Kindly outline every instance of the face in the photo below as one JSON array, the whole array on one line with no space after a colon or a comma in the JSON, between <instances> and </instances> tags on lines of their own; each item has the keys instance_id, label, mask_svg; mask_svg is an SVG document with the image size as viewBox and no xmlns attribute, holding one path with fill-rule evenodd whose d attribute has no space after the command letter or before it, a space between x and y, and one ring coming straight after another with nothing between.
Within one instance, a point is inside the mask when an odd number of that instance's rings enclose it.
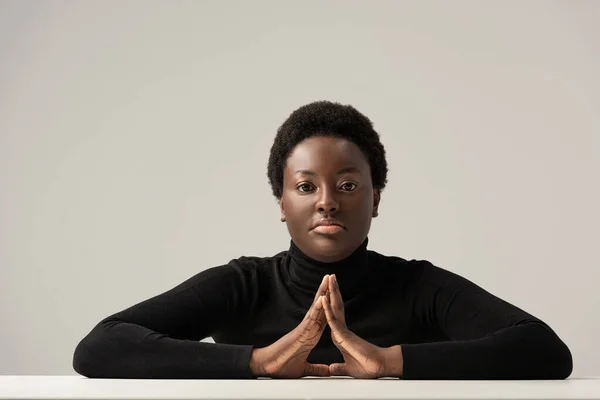
<instances>
[{"instance_id":1,"label":"face","mask_svg":"<svg viewBox=\"0 0 600 400\"><path fill-rule=\"evenodd\" d=\"M368 235L372 218L376 217L381 193L373 188L370 167L365 155L354 143L341 138L325 137L311 137L298 144L288 158L284 170L283 189L280 204L282 216L285 220L292 240L304 254L318 261L325 262L336 262L351 255L362 243Z\"/></svg>"}]
</instances>

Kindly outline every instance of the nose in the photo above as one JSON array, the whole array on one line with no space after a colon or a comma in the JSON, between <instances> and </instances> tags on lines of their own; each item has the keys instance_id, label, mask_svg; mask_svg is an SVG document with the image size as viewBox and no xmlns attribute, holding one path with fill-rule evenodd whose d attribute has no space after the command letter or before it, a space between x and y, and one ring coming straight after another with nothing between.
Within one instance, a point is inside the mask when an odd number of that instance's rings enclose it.
<instances>
[{"instance_id":1,"label":"nose","mask_svg":"<svg viewBox=\"0 0 600 400\"><path fill-rule=\"evenodd\" d=\"M334 194L335 190L324 189L321 191L321 195L316 205L319 213L333 213L337 211L339 207L339 205L336 199Z\"/></svg>"}]
</instances>

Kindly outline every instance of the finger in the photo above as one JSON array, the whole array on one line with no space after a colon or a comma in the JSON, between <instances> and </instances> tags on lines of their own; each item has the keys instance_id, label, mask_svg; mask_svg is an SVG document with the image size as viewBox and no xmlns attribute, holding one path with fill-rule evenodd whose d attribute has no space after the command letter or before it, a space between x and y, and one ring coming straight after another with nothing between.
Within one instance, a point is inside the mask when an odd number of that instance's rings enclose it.
<instances>
[{"instance_id":1,"label":"finger","mask_svg":"<svg viewBox=\"0 0 600 400\"><path fill-rule=\"evenodd\" d=\"M314 304L318 298L322 295L324 295L329 288L329 285L330 275L325 275L316 293L313 302Z\"/></svg>"},{"instance_id":2,"label":"finger","mask_svg":"<svg viewBox=\"0 0 600 400\"><path fill-rule=\"evenodd\" d=\"M329 280L329 288L330 296L329 296L331 307L338 320L345 326L345 316L344 305L343 301L337 280L336 276L332 275Z\"/></svg>"},{"instance_id":3,"label":"finger","mask_svg":"<svg viewBox=\"0 0 600 400\"><path fill-rule=\"evenodd\" d=\"M325 377L330 376L330 368L328 365L320 364L314 364L306 363L304 369L303 376L318 376Z\"/></svg>"},{"instance_id":4,"label":"finger","mask_svg":"<svg viewBox=\"0 0 600 400\"><path fill-rule=\"evenodd\" d=\"M340 322L332 309L331 305L327 296L323 296L325 297L322 297L322 302L327 322L333 330L339 330L344 327L340 326Z\"/></svg>"},{"instance_id":5,"label":"finger","mask_svg":"<svg viewBox=\"0 0 600 400\"><path fill-rule=\"evenodd\" d=\"M319 319L319 316L322 311L323 313L323 296L320 296L320 297L316 299L309 310L306 315L306 319L310 320L311 321L315 321Z\"/></svg>"},{"instance_id":6,"label":"finger","mask_svg":"<svg viewBox=\"0 0 600 400\"><path fill-rule=\"evenodd\" d=\"M318 301L320 297L326 294L329 289L329 275L325 275L315 295L315 297L311 306L305 315L305 319L309 319L310 318L314 308L317 306ZM320 305L317 307L321 307Z\"/></svg>"},{"instance_id":7,"label":"finger","mask_svg":"<svg viewBox=\"0 0 600 400\"><path fill-rule=\"evenodd\" d=\"M325 275L315 295L313 302L305 315L305 319L310 319L314 309L317 307L321 307L321 305L317 305L320 297L326 294L329 289L329 275Z\"/></svg>"},{"instance_id":8,"label":"finger","mask_svg":"<svg viewBox=\"0 0 600 400\"><path fill-rule=\"evenodd\" d=\"M329 372L331 376L349 376L347 369L347 365L344 363L336 363L329 365Z\"/></svg>"},{"instance_id":9,"label":"finger","mask_svg":"<svg viewBox=\"0 0 600 400\"><path fill-rule=\"evenodd\" d=\"M320 296L316 301L307 314L307 318L309 326L308 329L311 330L316 330L323 331L326 325L325 313L323 309L323 300L326 296Z\"/></svg>"}]
</instances>

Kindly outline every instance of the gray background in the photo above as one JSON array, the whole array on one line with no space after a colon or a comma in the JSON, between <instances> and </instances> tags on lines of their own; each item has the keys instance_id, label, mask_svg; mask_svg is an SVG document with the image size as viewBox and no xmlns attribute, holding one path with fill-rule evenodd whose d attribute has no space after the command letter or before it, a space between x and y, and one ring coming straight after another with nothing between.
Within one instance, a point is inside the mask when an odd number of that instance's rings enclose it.
<instances>
[{"instance_id":1,"label":"gray background","mask_svg":"<svg viewBox=\"0 0 600 400\"><path fill-rule=\"evenodd\" d=\"M389 186L383 193L379 217L373 221L369 248L389 255L426 260L460 274L548 322L573 350L576 375L600 375L598 293L600 102L600 1L463 1L443 2L359 1L246 2L170 1L21 1L0 1L0 374L72 374L71 361L75 345L101 318L165 291L202 270L244 255L270 256L289 247L289 237L265 178L268 153L277 127L296 107L321 98L352 104L373 120L389 156Z\"/></svg>"}]
</instances>

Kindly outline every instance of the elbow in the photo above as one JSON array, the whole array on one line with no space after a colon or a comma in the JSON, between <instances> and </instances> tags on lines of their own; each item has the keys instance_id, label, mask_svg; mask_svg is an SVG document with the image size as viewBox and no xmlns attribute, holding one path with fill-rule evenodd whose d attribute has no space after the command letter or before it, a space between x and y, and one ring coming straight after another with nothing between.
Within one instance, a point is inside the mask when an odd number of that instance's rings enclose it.
<instances>
[{"instance_id":1,"label":"elbow","mask_svg":"<svg viewBox=\"0 0 600 400\"><path fill-rule=\"evenodd\" d=\"M556 342L553 346L551 351L553 360L552 367L551 371L549 371L550 379L558 379L563 380L568 378L571 374L573 370L573 360L572 355L569 349L565 343L555 336L555 340Z\"/></svg>"},{"instance_id":2,"label":"elbow","mask_svg":"<svg viewBox=\"0 0 600 400\"><path fill-rule=\"evenodd\" d=\"M72 362L72 366L75 372L81 375L88 377L92 377L90 373L90 365L90 361L88 357L88 353L84 346L85 346L82 340L77 346L74 353Z\"/></svg>"},{"instance_id":3,"label":"elbow","mask_svg":"<svg viewBox=\"0 0 600 400\"><path fill-rule=\"evenodd\" d=\"M76 347L73 355L72 366L75 372L86 377L91 378L95 377L95 363L92 356L93 352L88 348L87 337L80 341Z\"/></svg>"},{"instance_id":4,"label":"elbow","mask_svg":"<svg viewBox=\"0 0 600 400\"><path fill-rule=\"evenodd\" d=\"M114 340L109 339L107 331L107 324L103 321L93 328L91 332L80 341L73 352L72 366L75 372L89 378L108 378L107 368L110 364L110 356L115 350L110 348L111 344Z\"/></svg>"},{"instance_id":5,"label":"elbow","mask_svg":"<svg viewBox=\"0 0 600 400\"><path fill-rule=\"evenodd\" d=\"M535 370L539 371L539 375L534 379L561 380L567 379L571 374L573 370L573 358L570 350L566 344L561 340L551 328L546 325L537 325L530 332L535 333L531 338L536 345L532 346L527 346L534 361Z\"/></svg>"},{"instance_id":6,"label":"elbow","mask_svg":"<svg viewBox=\"0 0 600 400\"><path fill-rule=\"evenodd\" d=\"M89 335L79 342L74 351L72 362L72 366L75 372L83 376L90 378L105 378L107 377L105 369L108 364L106 358L102 356L103 352L103 348L101 340L98 336L98 332L92 331Z\"/></svg>"}]
</instances>

